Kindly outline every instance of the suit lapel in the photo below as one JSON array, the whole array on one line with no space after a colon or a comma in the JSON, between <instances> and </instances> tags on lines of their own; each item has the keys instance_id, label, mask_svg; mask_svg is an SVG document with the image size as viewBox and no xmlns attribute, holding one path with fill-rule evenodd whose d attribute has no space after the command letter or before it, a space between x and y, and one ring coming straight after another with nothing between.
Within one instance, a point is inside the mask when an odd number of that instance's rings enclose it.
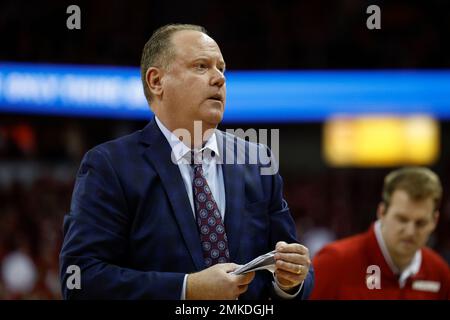
<instances>
[{"instance_id":1,"label":"suit lapel","mask_svg":"<svg viewBox=\"0 0 450 320\"><path fill-rule=\"evenodd\" d=\"M244 185L244 178L243 165L235 164L236 160L237 145L231 137L226 138L225 134L218 130L216 131L219 149L222 153L221 155L223 162L222 169L224 180L226 198L225 221L225 226L227 235L230 254L230 261L235 262L238 254L241 232L241 223L244 205L245 194ZM227 155L228 153L228 158L233 159L233 163L227 165Z\"/></svg>"},{"instance_id":2,"label":"suit lapel","mask_svg":"<svg viewBox=\"0 0 450 320\"><path fill-rule=\"evenodd\" d=\"M141 142L150 145L144 150L144 155L154 167L161 179L162 184L170 201L177 223L197 270L201 270L205 267L200 244L200 240L196 223L192 213L192 209L189 200L178 166L171 161L171 149L169 144L157 125L154 117L147 126L143 129L142 134Z\"/></svg>"}]
</instances>

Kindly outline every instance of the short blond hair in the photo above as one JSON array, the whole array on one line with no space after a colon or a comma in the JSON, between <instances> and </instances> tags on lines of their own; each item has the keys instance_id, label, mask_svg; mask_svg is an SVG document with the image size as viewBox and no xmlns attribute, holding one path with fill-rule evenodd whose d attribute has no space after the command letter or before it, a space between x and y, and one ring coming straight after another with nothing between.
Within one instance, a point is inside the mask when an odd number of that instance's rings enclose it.
<instances>
[{"instance_id":1,"label":"short blond hair","mask_svg":"<svg viewBox=\"0 0 450 320\"><path fill-rule=\"evenodd\" d=\"M434 201L434 210L438 210L442 197L442 186L438 175L429 169L424 167L405 167L391 172L385 177L382 195L383 200L387 207L389 206L392 195L396 190L403 190L414 200L422 200L430 198Z\"/></svg>"}]
</instances>

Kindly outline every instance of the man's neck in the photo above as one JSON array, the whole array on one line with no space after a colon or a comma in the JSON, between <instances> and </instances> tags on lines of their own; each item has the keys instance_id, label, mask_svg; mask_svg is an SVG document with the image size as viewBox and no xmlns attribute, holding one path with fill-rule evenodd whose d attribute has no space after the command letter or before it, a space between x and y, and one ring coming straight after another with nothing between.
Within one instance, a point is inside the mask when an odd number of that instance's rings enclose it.
<instances>
[{"instance_id":1,"label":"man's neck","mask_svg":"<svg viewBox=\"0 0 450 320\"><path fill-rule=\"evenodd\" d=\"M400 257L393 254L391 250L388 249L391 256L393 262L400 272L401 273L410 265L414 257L415 256L407 257Z\"/></svg>"},{"instance_id":2,"label":"man's neck","mask_svg":"<svg viewBox=\"0 0 450 320\"><path fill-rule=\"evenodd\" d=\"M178 123L172 119L166 118L162 115L157 117L163 125L171 132L181 140L185 145L191 149L200 149L208 140L214 132L215 126L207 123L203 121L199 121L187 123Z\"/></svg>"}]
</instances>

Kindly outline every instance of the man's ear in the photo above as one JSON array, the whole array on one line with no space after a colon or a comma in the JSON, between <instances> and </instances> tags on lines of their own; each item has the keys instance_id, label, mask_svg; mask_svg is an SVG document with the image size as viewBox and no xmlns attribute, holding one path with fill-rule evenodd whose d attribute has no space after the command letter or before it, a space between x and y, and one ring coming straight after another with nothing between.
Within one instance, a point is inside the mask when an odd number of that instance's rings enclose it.
<instances>
[{"instance_id":1,"label":"man's ear","mask_svg":"<svg viewBox=\"0 0 450 320\"><path fill-rule=\"evenodd\" d=\"M380 202L378 205L377 212L377 218L380 219L381 219L385 216L387 208L386 204L384 202Z\"/></svg>"},{"instance_id":2,"label":"man's ear","mask_svg":"<svg viewBox=\"0 0 450 320\"><path fill-rule=\"evenodd\" d=\"M162 70L159 68L155 67L151 67L147 69L145 77L148 90L154 96L161 96L163 91L162 84Z\"/></svg>"},{"instance_id":3,"label":"man's ear","mask_svg":"<svg viewBox=\"0 0 450 320\"><path fill-rule=\"evenodd\" d=\"M440 214L439 210L436 210L433 214L433 222L434 224L433 231L437 225L439 218Z\"/></svg>"}]
</instances>

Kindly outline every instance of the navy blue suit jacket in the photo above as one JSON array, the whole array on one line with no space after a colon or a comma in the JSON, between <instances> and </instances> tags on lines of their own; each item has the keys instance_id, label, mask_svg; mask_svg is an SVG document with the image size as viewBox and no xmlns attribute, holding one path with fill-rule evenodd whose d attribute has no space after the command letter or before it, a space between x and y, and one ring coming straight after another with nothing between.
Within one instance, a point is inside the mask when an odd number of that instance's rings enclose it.
<instances>
[{"instance_id":1,"label":"navy blue suit jacket","mask_svg":"<svg viewBox=\"0 0 450 320\"><path fill-rule=\"evenodd\" d=\"M180 299L185 274L199 271L205 268L203 260L198 231L183 181L177 165L172 163L170 146L153 118L144 129L124 137L100 145L87 152L82 161L77 175L69 214L64 217L64 240L60 256L60 272L63 297L69 299ZM276 241L297 242L295 226L287 205L282 196L282 181L279 175L260 175L261 164L222 164L226 196L225 225L228 239L231 262L244 264L258 256L274 249ZM272 285L273 277L268 271L258 271L247 291L239 299L258 299L277 298ZM247 154L249 143L232 135L217 130L218 147L224 157L231 152L235 160L239 151ZM78 266L81 271L81 289L69 289L66 284L72 274L66 270L72 265ZM313 273L312 268L297 299L308 298L313 286ZM269 149L259 144L257 148Z\"/></svg>"}]
</instances>

